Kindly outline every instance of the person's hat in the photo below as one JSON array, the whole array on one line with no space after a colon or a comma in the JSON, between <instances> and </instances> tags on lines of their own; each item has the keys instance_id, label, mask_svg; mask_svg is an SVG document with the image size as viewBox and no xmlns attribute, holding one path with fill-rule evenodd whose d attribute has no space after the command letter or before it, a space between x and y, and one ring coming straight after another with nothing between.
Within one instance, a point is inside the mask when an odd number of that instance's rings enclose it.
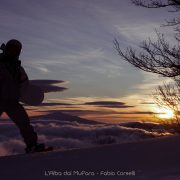
<instances>
[{"instance_id":1,"label":"person's hat","mask_svg":"<svg viewBox=\"0 0 180 180\"><path fill-rule=\"evenodd\" d=\"M12 39L10 40L6 43L5 48L14 47L19 48L17 49L22 49L22 45L21 42L15 39Z\"/></svg>"}]
</instances>

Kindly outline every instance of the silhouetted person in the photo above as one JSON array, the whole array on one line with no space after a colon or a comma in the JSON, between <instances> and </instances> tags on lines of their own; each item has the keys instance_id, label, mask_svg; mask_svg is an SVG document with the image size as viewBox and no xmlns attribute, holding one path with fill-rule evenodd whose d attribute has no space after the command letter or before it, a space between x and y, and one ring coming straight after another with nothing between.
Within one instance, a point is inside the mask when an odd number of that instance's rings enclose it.
<instances>
[{"instance_id":1,"label":"silhouetted person","mask_svg":"<svg viewBox=\"0 0 180 180\"><path fill-rule=\"evenodd\" d=\"M4 111L9 117L17 126L18 127L26 145L26 149L25 149L27 153L43 151L45 148L44 144L38 144L37 141L37 135L30 123L29 117L24 108L19 102L21 86L24 82L29 83L28 77L25 71L21 65L21 61L19 60L20 52L21 54L22 44L17 40L13 39L9 41L8 41L6 45L4 44L0 45L3 52L0 55L0 117Z\"/></svg>"}]
</instances>

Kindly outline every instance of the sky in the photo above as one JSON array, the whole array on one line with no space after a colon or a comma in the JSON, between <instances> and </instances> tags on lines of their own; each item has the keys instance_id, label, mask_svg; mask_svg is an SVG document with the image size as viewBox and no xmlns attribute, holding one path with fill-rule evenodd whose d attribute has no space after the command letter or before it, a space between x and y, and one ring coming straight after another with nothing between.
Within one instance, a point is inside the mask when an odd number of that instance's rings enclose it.
<instances>
[{"instance_id":1,"label":"sky","mask_svg":"<svg viewBox=\"0 0 180 180\"><path fill-rule=\"evenodd\" d=\"M167 12L167 9L147 9L135 6L128 0L64 0L1 0L0 11L0 43L5 43L11 39L17 39L21 41L23 45L23 49L20 58L22 64L31 80L56 80L56 86L65 87L63 90L55 91L46 93L45 104L40 107L26 107L34 111L39 111L50 112L60 110L64 112L86 118L113 123L121 121L146 120L150 117L154 116L157 112L152 100L152 92L160 83L166 79L153 74L143 72L135 68L123 60L118 55L113 45L114 38L119 39L120 47L124 49L129 46L131 46L138 49L139 43L150 37L155 40L155 29L163 29L160 26L164 21L172 16L172 13ZM48 106L47 102L51 103Z\"/></svg>"}]
</instances>

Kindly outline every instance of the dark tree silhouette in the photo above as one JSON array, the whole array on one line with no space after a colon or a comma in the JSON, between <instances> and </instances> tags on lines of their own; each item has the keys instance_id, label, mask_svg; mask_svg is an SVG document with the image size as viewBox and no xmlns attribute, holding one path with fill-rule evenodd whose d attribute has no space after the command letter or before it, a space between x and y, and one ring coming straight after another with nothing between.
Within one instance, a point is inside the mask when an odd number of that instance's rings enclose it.
<instances>
[{"instance_id":1,"label":"dark tree silhouette","mask_svg":"<svg viewBox=\"0 0 180 180\"><path fill-rule=\"evenodd\" d=\"M149 72L155 73L161 75L165 77L169 77L173 79L175 83L174 85L171 84L159 86L156 91L153 95L156 102L159 106L166 107L170 108L174 112L177 123L180 128L179 118L180 114L179 108L180 110L180 26L179 28L180 22L180 18L175 18L170 20L166 20L166 24L163 26L174 26L175 33L174 35L176 43L175 45L171 45L167 40L166 42L164 35L156 31L157 36L157 40L158 41L154 42L150 39L142 42L140 46L141 50L139 53L131 47L127 47L125 51L122 50L119 43L117 39L114 40L114 46L118 53L120 57L134 66L144 71ZM157 0L151 0L147 1L143 0L131 0L135 5L147 8L155 8L168 7L172 7L171 12L176 12L180 11L180 0L163 0L165 1Z\"/></svg>"},{"instance_id":2,"label":"dark tree silhouette","mask_svg":"<svg viewBox=\"0 0 180 180\"><path fill-rule=\"evenodd\" d=\"M178 26L180 23L180 18L174 18L173 20L167 21L167 25L174 25L175 27L175 39L177 43L176 45L172 46L165 40L164 35L157 32L157 42L154 42L150 39L142 42L141 46L139 47L143 50L139 53L135 53L137 52L133 48L129 47L124 52L120 47L120 45L117 39L114 40L114 44L115 48L120 56L126 61L139 68L145 71L155 73L162 75L166 77L171 77L175 78L176 81L179 80L180 72L180 27ZM180 11L180 0L145 0L132 0L132 3L138 6L149 8L151 8L172 7L175 12L176 12Z\"/></svg>"},{"instance_id":3,"label":"dark tree silhouette","mask_svg":"<svg viewBox=\"0 0 180 180\"><path fill-rule=\"evenodd\" d=\"M118 53L124 60L141 69L148 72L156 73L162 75L166 77L173 77L180 76L180 45L178 44L171 47L169 43L167 42L162 34L157 33L158 38L158 42L152 42L150 38L148 41L143 41L140 47L143 50L139 53L135 53L137 52L133 48L129 47L124 52L120 47L120 45L117 39L114 40L114 46Z\"/></svg>"},{"instance_id":4,"label":"dark tree silhouette","mask_svg":"<svg viewBox=\"0 0 180 180\"><path fill-rule=\"evenodd\" d=\"M171 7L175 10L173 11L179 11L180 9L180 1L178 0L162 0L164 1L160 0L132 0L132 1L135 5L144 7L149 8L156 8L167 7Z\"/></svg>"},{"instance_id":5,"label":"dark tree silhouette","mask_svg":"<svg viewBox=\"0 0 180 180\"><path fill-rule=\"evenodd\" d=\"M174 117L177 123L178 127L180 127L180 95L180 89L178 84L177 83L173 84L165 84L165 83L162 85L157 87L156 92L153 93L153 97L154 97L156 103L161 107L163 107L171 109L174 113Z\"/></svg>"},{"instance_id":6,"label":"dark tree silhouette","mask_svg":"<svg viewBox=\"0 0 180 180\"><path fill-rule=\"evenodd\" d=\"M136 5L137 6L139 6L147 8L159 8L170 7L172 8L168 11L170 12L176 12L180 11L180 0L162 0L164 1L160 0L132 0L132 3ZM176 17L177 18L174 18L170 20L166 20L166 24L164 25L168 26L172 26L180 24L180 18Z\"/></svg>"}]
</instances>

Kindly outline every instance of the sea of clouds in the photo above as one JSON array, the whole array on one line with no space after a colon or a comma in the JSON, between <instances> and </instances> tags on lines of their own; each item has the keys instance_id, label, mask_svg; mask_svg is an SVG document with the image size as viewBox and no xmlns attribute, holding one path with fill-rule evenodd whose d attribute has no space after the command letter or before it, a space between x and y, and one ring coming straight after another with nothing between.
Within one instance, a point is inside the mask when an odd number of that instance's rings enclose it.
<instances>
[{"instance_id":1,"label":"sea of clouds","mask_svg":"<svg viewBox=\"0 0 180 180\"><path fill-rule=\"evenodd\" d=\"M86 123L69 120L68 122L69 117L65 120L61 119L49 119L35 118L31 120L31 123L37 132L39 138L39 142L43 142L49 146L53 146L57 149L61 149L84 148L115 143L123 143L128 142L137 141L149 138L155 138L161 136L168 135L168 133L163 131L160 124L152 123L131 122L119 124L113 125L115 124L91 123L92 122L87 123L85 119L84 122ZM0 120L0 156L19 154L24 153L25 146L19 133L19 130L11 120Z\"/></svg>"}]
</instances>

